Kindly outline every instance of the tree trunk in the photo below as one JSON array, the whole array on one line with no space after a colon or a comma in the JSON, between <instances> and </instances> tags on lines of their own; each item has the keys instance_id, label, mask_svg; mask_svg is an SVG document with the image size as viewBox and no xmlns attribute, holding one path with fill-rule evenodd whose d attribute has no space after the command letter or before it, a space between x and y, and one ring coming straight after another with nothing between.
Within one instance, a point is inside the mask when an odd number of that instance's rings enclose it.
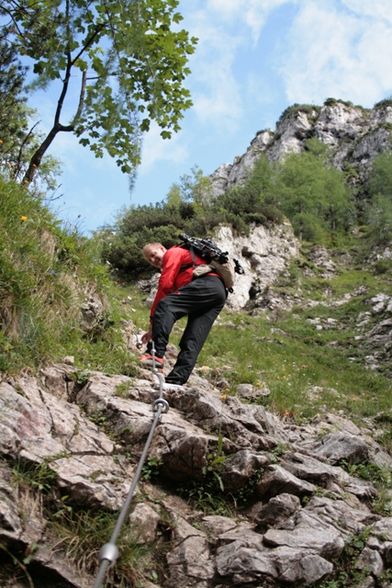
<instances>
[{"instance_id":1,"label":"tree trunk","mask_svg":"<svg viewBox=\"0 0 392 588\"><path fill-rule=\"evenodd\" d=\"M29 185L32 181L41 163L43 157L47 150L58 133L61 129L60 125L55 125L50 131L44 140L35 152L32 157L30 161L29 166L24 176L22 181L23 185Z\"/></svg>"}]
</instances>

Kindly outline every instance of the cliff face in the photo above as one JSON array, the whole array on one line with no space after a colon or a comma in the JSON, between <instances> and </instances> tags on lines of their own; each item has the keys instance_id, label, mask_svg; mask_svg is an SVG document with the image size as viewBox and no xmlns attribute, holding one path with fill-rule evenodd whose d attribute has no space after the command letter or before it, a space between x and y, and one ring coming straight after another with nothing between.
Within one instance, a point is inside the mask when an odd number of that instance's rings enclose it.
<instances>
[{"instance_id":1,"label":"cliff face","mask_svg":"<svg viewBox=\"0 0 392 588\"><path fill-rule=\"evenodd\" d=\"M322 107L292 106L285 111L276 125L275 131L269 130L259 131L251 142L245 154L236 157L232 164L223 164L210 176L214 195L219 195L229 188L242 183L249 174L258 158L264 152L271 161L281 160L288 153L298 153L303 150L306 140L314 137L332 148L333 164L342 169L352 166L360 178L364 178L371 163L375 156L391 147L392 127L392 106L388 102L377 105L372 109L367 109L340 101L327 100Z\"/></svg>"},{"instance_id":2,"label":"cliff face","mask_svg":"<svg viewBox=\"0 0 392 588\"><path fill-rule=\"evenodd\" d=\"M234 292L228 298L228 306L234 310L248 307L250 303L254 306L262 304L263 292L274 283L277 278L287 267L292 259L299 254L299 240L295 237L290 222L270 227L260 226L252 226L249 235L235 235L230 226L222 226L216 232L215 238L222 250L229 252L230 256L239 260L244 270L244 274L236 276Z\"/></svg>"}]
</instances>

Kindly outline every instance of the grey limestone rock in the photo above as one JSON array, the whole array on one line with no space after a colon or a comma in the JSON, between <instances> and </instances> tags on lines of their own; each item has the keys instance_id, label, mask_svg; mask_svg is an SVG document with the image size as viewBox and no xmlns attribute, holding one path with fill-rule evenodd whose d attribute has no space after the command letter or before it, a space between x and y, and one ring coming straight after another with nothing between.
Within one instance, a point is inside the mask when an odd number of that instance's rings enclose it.
<instances>
[{"instance_id":1,"label":"grey limestone rock","mask_svg":"<svg viewBox=\"0 0 392 588\"><path fill-rule=\"evenodd\" d=\"M244 404L235 396L222 401L219 391L201 377L194 375L181 393L177 391L166 395L171 409L162 416L152 443L150 457L156 460L160 480L174 485L191 481L203 491L206 473L214 468L228 495L246 488L253 505L239 516L204 515L184 503L179 504L168 490L155 488L151 481L144 488L143 501L139 495L129 520L139 543L162 546L166 559L167 578L160 588L206 588L250 585L274 588L281 586L311 586L333 573L335 562L345 545L366 528L371 530L358 564L371 570L367 579L380 578L392 561L392 519L373 514L368 501L377 494L372 484L349 474L335 462L336 458L384 460L383 452L369 433L339 415L325 415L323 419L298 426L287 422L258 405ZM60 364L46 368L37 378L26 376L0 383L0 474L0 540L26 549L32 542L38 546L32 560L65 585L83 588L91 585L91 578L81 577L62 553L52 553L47 521L33 492L22 495L14 486L10 464L20 460L35 467L46 467L52 474L54 487L72 497L73 501L91 508L118 510L125 499L134 469L153 419L152 405L158 394L150 374L141 379L90 373L86 384L67 391L66 378L73 366ZM284 442L284 455L275 456L272 449ZM118 440L110 439L96 423ZM320 427L325 435L320 441Z\"/></svg>"}]
</instances>

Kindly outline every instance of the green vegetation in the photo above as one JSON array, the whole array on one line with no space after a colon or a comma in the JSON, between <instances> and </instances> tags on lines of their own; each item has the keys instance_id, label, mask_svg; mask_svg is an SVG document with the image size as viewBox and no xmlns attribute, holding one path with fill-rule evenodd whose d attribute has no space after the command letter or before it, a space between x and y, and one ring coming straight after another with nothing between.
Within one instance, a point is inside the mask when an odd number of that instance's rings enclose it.
<instances>
[{"instance_id":1,"label":"green vegetation","mask_svg":"<svg viewBox=\"0 0 392 588\"><path fill-rule=\"evenodd\" d=\"M246 182L241 186L232 188L218 197L213 197L209 180L195 167L190 175L183 176L178 184L172 185L166 201L158 204L130 208L121 215L112 230L100 234L104 241L103 256L125 278L132 279L148 268L140 252L141 247L148 241L161 241L166 247L177 243L181 231L196 235L211 233L220 223L230 224L239 233L247 233L251 223L269 225L282 222L286 216L291 222L297 235L301 238L312 243L334 244L341 238L346 238L356 219L356 213L354 200L346 183L344 173L330 166L328 148L312 138L307 142L305 151L300 154L291 154L281 163L270 163L265 155L261 156Z\"/></svg>"},{"instance_id":2,"label":"green vegetation","mask_svg":"<svg viewBox=\"0 0 392 588\"><path fill-rule=\"evenodd\" d=\"M318 302L317 306L278 313L267 319L263 315L252 317L244 312L231 315L227 310L219 320L199 359L216 370L222 365L229 366L226 375L233 394L237 384L266 382L272 393L263 403L282 414L289 413L300 419L315 414L325 406L348 412L359 417L384 411L388 408L390 388L387 376L367 370L363 366L367 348L355 343L355 323L360 313L369 310L365 300L378 292L390 290L390 267L386 261L373 271L360 268L369 250L369 236L375 225L364 228L358 237L346 232L354 220L353 202L340 174L328 167L326 150L316 142L309 142L305 153L288 157L282 166L272 165L263 156L245 185L214 200L207 198L209 186L199 169L192 170L192 175L183 177L167 203L130 209L118 221L116 230L103 232L89 240L61 227L40 201L13 184L1 181L0 230L0 370L16 371L24 367L36 367L46 361L57 360L73 354L79 374L98 369L110 373L136 374L135 360L126 349L121 321L130 317L138 329L146 328L147 309L138 289L114 282L100 259L101 253L131 281L146 269L138 248L145 241L158 239L170 246L178 229L190 232L202 223L213 227L215 222L232 214L239 223L258 213L267 224L282 209L295 220L300 215L308 215L313 233L303 244L303 256L294 262L274 288L288 296L300 289L303 295ZM331 252L339 260L341 251L348 251L355 262L331 280L320 277L306 257L317 231L335 244ZM377 158L369 182L369 202L378 196L388 198L391 158L389 154ZM80 307L84 299L92 293L101 300L103 311L91 330L82 330ZM330 298L340 299L361 287L364 291L344 304L330 307ZM329 328L315 329L314 319L328 322ZM372 247L385 241L372 235ZM326 198L329 190L334 191L335 199ZM117 393L127 395L125 385ZM174 330L174 342L180 328ZM298 223L297 230L307 228ZM269 206L269 217L263 216Z\"/></svg>"},{"instance_id":3,"label":"green vegetation","mask_svg":"<svg viewBox=\"0 0 392 588\"><path fill-rule=\"evenodd\" d=\"M263 472L262 468L257 469L243 487L235 490L228 490L225 486L223 479L223 471L225 462L227 458L222 449L222 437L219 432L217 447L207 455L207 462L203 470L201 479L197 480L191 480L187 483L183 483L176 488L176 492L191 504L194 508L207 514L211 514L225 516L234 516L236 511L249 505L254 500L257 482L259 482ZM278 460L276 454L274 459Z\"/></svg>"},{"instance_id":4,"label":"green vegetation","mask_svg":"<svg viewBox=\"0 0 392 588\"><path fill-rule=\"evenodd\" d=\"M29 128L29 118L34 112L27 104L28 93L25 81L26 73L26 67L22 66L15 46L7 41L5 37L1 35L0 42L0 69L1 73L0 86L0 169L4 177L15 180L21 180L25 172L29 161L43 138L36 132L35 127ZM57 160L50 156L45 156L42 161L34 185L30 187L37 192L44 187L49 190L53 190L56 186L56 176L59 170Z\"/></svg>"},{"instance_id":5,"label":"green vegetation","mask_svg":"<svg viewBox=\"0 0 392 588\"><path fill-rule=\"evenodd\" d=\"M28 487L35 490L39 490L42 494L47 494L52 491L57 479L57 475L50 467L50 460L47 460L40 463L34 464L20 460L15 463L12 472L13 482L18 487Z\"/></svg>"},{"instance_id":6,"label":"green vegetation","mask_svg":"<svg viewBox=\"0 0 392 588\"><path fill-rule=\"evenodd\" d=\"M42 158L59 132L71 132L80 138L80 143L89 147L97 157L102 157L105 151L113 158L124 173L133 172L140 159L140 134L149 129L152 120L158 124L163 138L170 138L172 133L178 131L183 112L191 106L190 93L182 84L190 71L187 65L189 56L193 53L197 40L178 27L183 17L177 12L178 0L147 0L115 2L108 3L104 0L98 0L92 4L70 1L65 4L43 0L19 5L12 1L3 0L0 13L3 18L2 35L7 38L20 55L32 60L36 86L45 87L57 81L58 99L51 129L32 155L24 177L24 183L30 183L41 164ZM72 109L71 120L63 121L65 104ZM70 90L76 82L79 87L78 91Z\"/></svg>"},{"instance_id":7,"label":"green vegetation","mask_svg":"<svg viewBox=\"0 0 392 588\"><path fill-rule=\"evenodd\" d=\"M282 122L286 118L290 116L299 112L304 112L308 114L317 113L320 111L320 106L315 105L311 104L303 104L295 103L285 109L280 116L278 124Z\"/></svg>"},{"instance_id":8,"label":"green vegetation","mask_svg":"<svg viewBox=\"0 0 392 588\"><path fill-rule=\"evenodd\" d=\"M320 588L354 588L360 585L368 576L368 570L358 568L357 563L358 558L365 546L370 534L370 529L366 528L357 535L352 536L351 540L345 547L336 564L336 571L331 579L325 580L316 585Z\"/></svg>"},{"instance_id":9,"label":"green vegetation","mask_svg":"<svg viewBox=\"0 0 392 588\"><path fill-rule=\"evenodd\" d=\"M69 496L62 495L56 484L57 476L50 466L50 462L56 459L54 457L34 466L23 462L18 462L13 469L13 483L18 496L24 495L24 499L19 501L27 511L19 513L23 517L30 517L33 509L39 509L40 515L47 521L46 538L48 545L54 544L57 551L63 551L68 559L80 572L96 575L99 563L99 551L108 539L108 530L113 529L117 520L118 513L107 512L101 508L97 510L74 504ZM152 580L156 573L153 567L153 546L140 545L129 526L125 526L122 534L117 544L121 553L121 557L113 570L109 571L106 580L107 587L125 587L141 588L148 575ZM34 545L27 547L26 553L21 553L19 559L9 553L14 569L19 567L23 577L31 580L29 565L33 553ZM10 569L7 577L11 577ZM0 550L5 548L0 544Z\"/></svg>"},{"instance_id":10,"label":"green vegetation","mask_svg":"<svg viewBox=\"0 0 392 588\"><path fill-rule=\"evenodd\" d=\"M392 97L388 97L388 98L382 100L378 102L374 105L374 108L380 108L388 106L392 106Z\"/></svg>"},{"instance_id":11,"label":"green vegetation","mask_svg":"<svg viewBox=\"0 0 392 588\"><path fill-rule=\"evenodd\" d=\"M392 241L392 152L386 152L379 155L374 161L368 182L369 202L366 213L367 227L367 232L370 246L379 245L386 245Z\"/></svg>"},{"instance_id":12,"label":"green vegetation","mask_svg":"<svg viewBox=\"0 0 392 588\"><path fill-rule=\"evenodd\" d=\"M344 461L339 464L351 475L372 482L377 489L378 493L377 497L373 502L373 509L376 513L387 517L392 515L392 502L389 493L392 483L392 471L386 467L382 467L370 462L365 462L357 464L348 463Z\"/></svg>"},{"instance_id":13,"label":"green vegetation","mask_svg":"<svg viewBox=\"0 0 392 588\"><path fill-rule=\"evenodd\" d=\"M98 554L101 548L108 540L108 530L113 529L117 519L117 513L108 513L101 510L96 512L83 510L78 512L72 509L63 511L59 516L54 516L49 528L52 534L58 538L58 546L66 551L67 557L81 571L96 575L97 571ZM114 569L110 570L106 578L106 583L108 587L124 588L129 587L141 587L153 565L152 548L145 545L138 544L137 539L133 534L130 526L125 526L124 531L117 545L119 549L121 556Z\"/></svg>"},{"instance_id":14,"label":"green vegetation","mask_svg":"<svg viewBox=\"0 0 392 588\"><path fill-rule=\"evenodd\" d=\"M365 334L380 323L380 316L371 313L370 299L377 294L391 291L392 262L385 258L372 265L366 261L392 242L392 155L386 152L376 158L367 183L354 196L346 180L353 172L342 173L330 166L328 149L311 139L303 153L289 155L280 164L261 157L245 184L213 198L210 182L197 167L170 188L167 200L157 205L135 207L123 212L115 225L89 239L80 235L76 229L64 228L40 199L8 179L0 178L0 372L13 374L26 369L33 370L69 355L75 358L74 382L80 387L86 383L92 370L135 376L137 372L136 358L127 348L124 328L145 329L148 313L144 296L134 282L147 271L139 249L147 241L161 240L167 247L176 242L179 231L197 235L211 232L219 223L230 223L238 233L246 233L251 223L271 225L289 218L302 245L301 254L271 288L271 292L307 301L286 311L222 312L200 355L199 366L209 366L212 380L225 379L221 401L236 393L237 384L248 383L271 391L254 400L285 418L299 423L332 410L359 422L378 423L373 437L391 451L391 368L385 360L376 372L365 368L369 350ZM48 522L47 533L82 571L96 573L97 555L117 517L111 513L74 504L70 498L61 494L51 462L61 456L54 456L37 465L15 462L12 476L16 491L23 494ZM263 469L255 471L247 485L234 493L225 488L224 477L225 456L222 436L216 432L218 441L211 449L199 480L183 484L175 490L202 512L228 515L252 501ZM143 570L159 565L154 546L142 548L127 528L120 542L121 560L108 578L109 586L141 586L146 580ZM374 513L391 516L390 486L392 472L370 463L342 464L350 474L371 481L379 492L372 505ZM334 576L322 582L322 588L344 588L362 580L361 572L355 572L355 562L367 539L365 532L346 547ZM32 583L28 567L37 546L32 545L17 557L0 544L14 577ZM108 415L99 408L88 417L109 435L128 459L127 428L114 434L109 429ZM315 243L325 245L336 264L337 273L330 279L311 261ZM151 457L143 468L143 481L159 480L161 462ZM98 309L92 320L86 321L82 308L91 299ZM118 384L113 394L127 399L132 380ZM283 443L270 453L272 461L277 462L287 449ZM175 327L171 342L178 343L183 326L183 322ZM160 571L153 567L149 580L159 580ZM364 329L358 325L365 315Z\"/></svg>"},{"instance_id":15,"label":"green vegetation","mask_svg":"<svg viewBox=\"0 0 392 588\"><path fill-rule=\"evenodd\" d=\"M135 364L128 354L121 330L121 321L124 317L123 299L128 291L116 285L110 280L107 268L100 262L100 248L97 241L80 236L76 230L65 230L39 200L30 196L23 188L0 179L0 371L17 371L26 367L37 367L50 360L58 360L67 355L74 355L77 366L84 370L94 369L131 375L135 373ZM93 323L84 328L82 324L81 305L89 295L95 297L102 304L102 311Z\"/></svg>"},{"instance_id":16,"label":"green vegetation","mask_svg":"<svg viewBox=\"0 0 392 588\"><path fill-rule=\"evenodd\" d=\"M365 295L357 297L343 305L334 307L320 305L307 309L297 307L289 312L281 312L273 318L261 316L251 317L245 313L225 314L214 328L214 334L207 342L201 354L201 361L212 367L227 366L225 377L229 380L232 394L239 383L247 382L257 386L265 382L271 390L271 395L259 401L281 414L289 414L297 419L312 416L325 409L342 410L348 415L360 417L377 414L390 406L391 390L389 377L366 370L363 366L360 346L355 343L354 325L359 313L366 308ZM329 282L339 295L350 292L354 282L362 283L365 278L363 271L346 282L346 288L339 279ZM312 322L316 317L326 321L326 327L318 331ZM312 280L309 280L310 293L313 287Z\"/></svg>"}]
</instances>

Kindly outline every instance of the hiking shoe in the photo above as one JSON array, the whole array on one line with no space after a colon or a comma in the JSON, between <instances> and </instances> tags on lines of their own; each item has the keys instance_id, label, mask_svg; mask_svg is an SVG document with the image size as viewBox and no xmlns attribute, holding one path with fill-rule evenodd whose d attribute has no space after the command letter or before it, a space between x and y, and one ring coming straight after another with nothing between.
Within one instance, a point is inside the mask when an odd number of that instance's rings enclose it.
<instances>
[{"instance_id":1,"label":"hiking shoe","mask_svg":"<svg viewBox=\"0 0 392 588\"><path fill-rule=\"evenodd\" d=\"M139 360L142 365L146 367L154 367L157 369L163 369L164 365L164 359L156 356L155 357L149 353L145 353L147 354L142 355Z\"/></svg>"}]
</instances>

